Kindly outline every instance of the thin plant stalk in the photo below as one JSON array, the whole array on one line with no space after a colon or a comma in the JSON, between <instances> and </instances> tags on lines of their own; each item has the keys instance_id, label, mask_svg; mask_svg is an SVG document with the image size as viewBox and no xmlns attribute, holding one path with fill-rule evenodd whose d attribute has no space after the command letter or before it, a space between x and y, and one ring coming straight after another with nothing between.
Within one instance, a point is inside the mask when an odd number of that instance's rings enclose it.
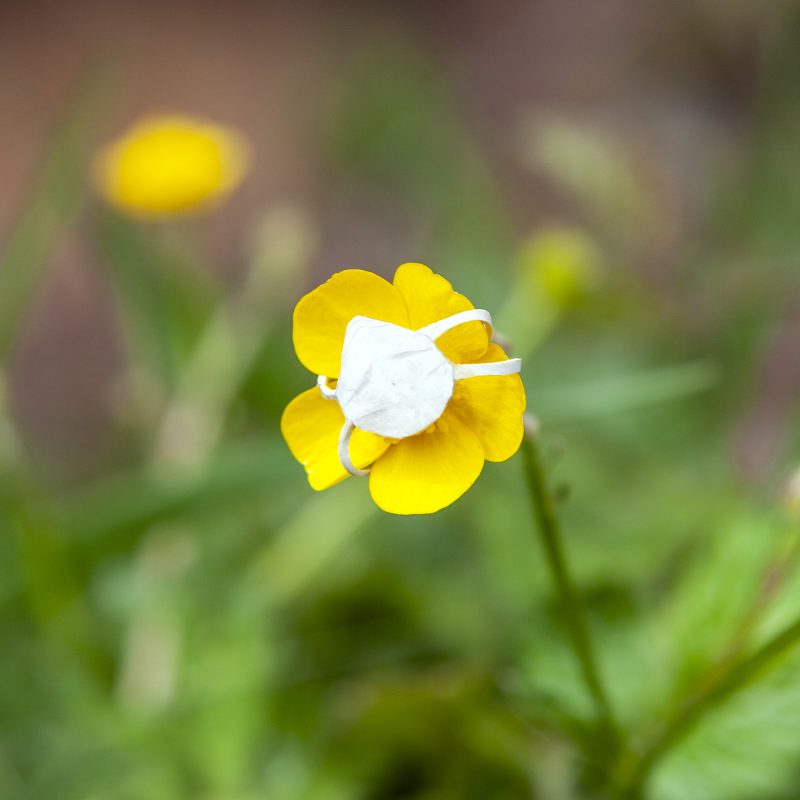
<instances>
[{"instance_id":1,"label":"thin plant stalk","mask_svg":"<svg viewBox=\"0 0 800 800\"><path fill-rule=\"evenodd\" d=\"M568 630L585 685L594 702L599 723L612 744L619 745L621 741L621 734L600 675L590 636L585 612L574 581L570 573L564 551L562 537L553 499L539 454L536 436L529 433L525 436L522 448L526 477L537 528L550 572L561 602Z\"/></svg>"}]
</instances>

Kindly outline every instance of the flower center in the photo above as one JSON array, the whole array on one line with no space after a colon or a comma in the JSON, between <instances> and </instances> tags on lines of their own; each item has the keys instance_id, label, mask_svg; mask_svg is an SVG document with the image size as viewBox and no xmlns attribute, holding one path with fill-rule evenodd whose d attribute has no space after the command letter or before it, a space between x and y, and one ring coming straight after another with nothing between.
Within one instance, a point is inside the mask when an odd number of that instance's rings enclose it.
<instances>
[{"instance_id":1,"label":"flower center","mask_svg":"<svg viewBox=\"0 0 800 800\"><path fill-rule=\"evenodd\" d=\"M348 324L344 340L340 372L336 389L336 397L346 418L359 428L388 438L404 438L422 432L441 416L453 392L455 380L454 368L428 335L389 323L357 315Z\"/></svg>"}]
</instances>

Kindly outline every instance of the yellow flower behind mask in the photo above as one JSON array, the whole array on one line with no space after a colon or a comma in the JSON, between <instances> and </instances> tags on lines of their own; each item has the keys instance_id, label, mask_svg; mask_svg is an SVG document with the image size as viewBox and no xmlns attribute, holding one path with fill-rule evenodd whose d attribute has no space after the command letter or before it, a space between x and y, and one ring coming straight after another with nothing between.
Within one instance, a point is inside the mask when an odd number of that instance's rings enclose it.
<instances>
[{"instance_id":1,"label":"yellow flower behind mask","mask_svg":"<svg viewBox=\"0 0 800 800\"><path fill-rule=\"evenodd\" d=\"M187 116L174 115L142 119L98 155L94 167L94 176L98 187L107 200L124 212L137 217L156 218L182 215L205 209L223 198L239 184L247 168L247 149L242 137L229 129Z\"/></svg>"},{"instance_id":2,"label":"yellow flower behind mask","mask_svg":"<svg viewBox=\"0 0 800 800\"><path fill-rule=\"evenodd\" d=\"M299 360L318 377L318 385L295 398L285 410L280 428L294 457L304 465L311 487L323 491L350 475L369 475L370 494L378 506L389 513L406 514L432 513L454 502L476 481L486 460L503 461L513 456L522 441L525 397L517 359L508 359L500 347L491 342L491 318L424 265L409 262L397 268L393 283L365 270L347 270L336 274L300 300L293 314L293 340Z\"/></svg>"}]
</instances>

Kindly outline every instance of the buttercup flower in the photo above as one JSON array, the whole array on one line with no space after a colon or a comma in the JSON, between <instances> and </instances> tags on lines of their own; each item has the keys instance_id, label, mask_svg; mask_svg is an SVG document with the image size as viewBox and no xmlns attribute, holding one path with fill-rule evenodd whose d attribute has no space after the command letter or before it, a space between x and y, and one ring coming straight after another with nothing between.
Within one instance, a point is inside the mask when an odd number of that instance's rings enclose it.
<instances>
[{"instance_id":1,"label":"buttercup flower","mask_svg":"<svg viewBox=\"0 0 800 800\"><path fill-rule=\"evenodd\" d=\"M304 465L312 488L323 491L350 475L369 476L369 490L379 508L397 514L432 513L454 502L476 481L486 461L505 461L518 450L523 436L524 388L519 375L520 359L508 359L502 349L491 341L491 316L454 291L449 282L422 264L410 263L399 266L391 283L372 273L356 269L340 272L302 298L296 306L293 319L293 342L300 362L318 376L317 385L296 397L282 415L281 430L293 455Z\"/></svg>"},{"instance_id":2,"label":"buttercup flower","mask_svg":"<svg viewBox=\"0 0 800 800\"><path fill-rule=\"evenodd\" d=\"M228 194L242 180L247 164L246 145L235 132L201 120L176 115L144 119L137 123L99 155L94 166L95 180L99 189L109 202L130 215L152 218L184 214L204 208Z\"/></svg>"}]
</instances>

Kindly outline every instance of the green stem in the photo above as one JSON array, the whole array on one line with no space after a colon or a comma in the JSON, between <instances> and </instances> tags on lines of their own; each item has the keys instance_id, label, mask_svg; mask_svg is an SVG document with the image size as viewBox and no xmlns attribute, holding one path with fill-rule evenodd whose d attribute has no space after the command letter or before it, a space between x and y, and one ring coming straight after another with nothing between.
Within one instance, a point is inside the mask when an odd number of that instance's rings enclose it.
<instances>
[{"instance_id":1,"label":"green stem","mask_svg":"<svg viewBox=\"0 0 800 800\"><path fill-rule=\"evenodd\" d=\"M542 544L552 576L562 604L569 633L585 684L595 704L599 722L612 745L619 745L621 736L597 667L584 610L577 589L569 571L563 548L559 523L555 511L553 498L549 490L545 473L534 435L526 435L522 449L528 486Z\"/></svg>"},{"instance_id":2,"label":"green stem","mask_svg":"<svg viewBox=\"0 0 800 800\"><path fill-rule=\"evenodd\" d=\"M753 654L732 667L704 690L687 701L646 750L639 761L630 779L625 797L630 798L641 797L648 778L659 761L691 732L707 711L717 706L749 684L768 664L800 641L800 620L797 620L767 642Z\"/></svg>"}]
</instances>

